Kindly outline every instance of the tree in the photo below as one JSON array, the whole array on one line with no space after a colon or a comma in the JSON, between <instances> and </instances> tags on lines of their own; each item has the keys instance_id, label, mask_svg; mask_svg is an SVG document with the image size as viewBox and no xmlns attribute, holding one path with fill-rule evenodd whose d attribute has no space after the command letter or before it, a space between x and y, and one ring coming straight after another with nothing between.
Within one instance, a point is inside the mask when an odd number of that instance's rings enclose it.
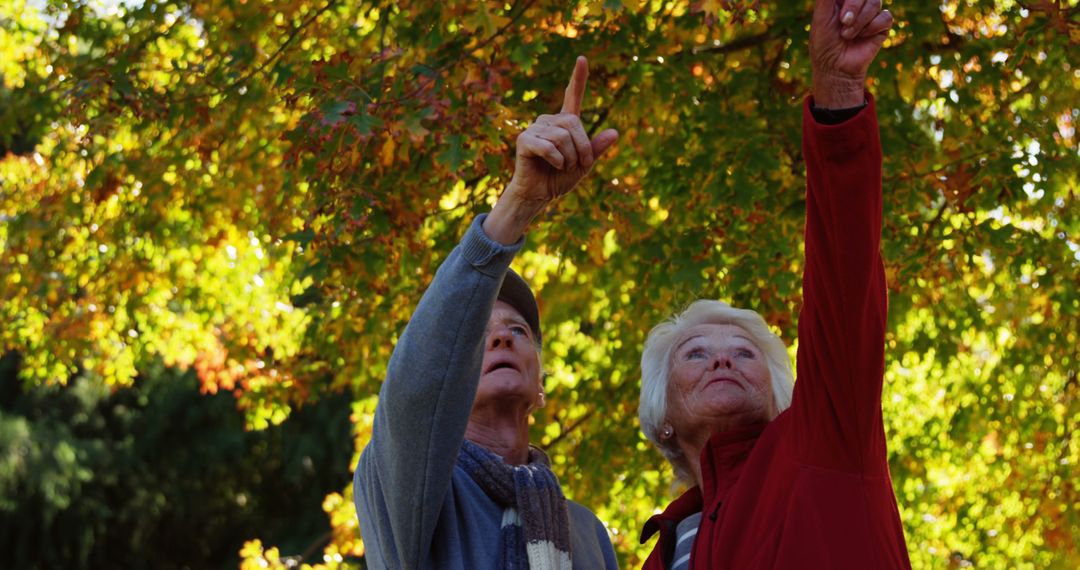
<instances>
[{"instance_id":1,"label":"tree","mask_svg":"<svg viewBox=\"0 0 1080 570\"><path fill-rule=\"evenodd\" d=\"M566 67L578 53L589 57L592 81L583 119L593 132L615 125L621 139L592 177L534 227L516 266L540 293L550 405L536 418L535 440L550 450L567 491L608 521L624 564L634 566L646 550L636 544L641 522L667 498L671 472L637 432L636 412L640 347L649 326L698 296L718 297L760 311L787 341L794 342L800 298L803 167L799 144L800 103L808 88L808 2L751 1L429 2L288 1L271 3L223 2L49 3L40 11L9 0L2 20L0 109L0 142L35 141L0 161L2 346L24 356L24 382L60 386L77 377L104 386L124 386L154 362L196 370L204 392L234 391L250 428L265 428L325 393L352 393L356 449L367 440L374 400L394 340L430 278L471 217L488 209L510 176L514 135L535 115L557 109ZM884 254L891 291L885 409L893 479L916 568L968 561L992 567L1072 567L1080 563L1078 499L1077 366L1080 326L1076 119L1078 7L1055 2L948 1L891 6L898 23L871 73L886 157ZM342 525L323 562L361 549L345 491L334 515ZM253 542L248 559L271 553Z\"/></svg>"},{"instance_id":2,"label":"tree","mask_svg":"<svg viewBox=\"0 0 1080 570\"><path fill-rule=\"evenodd\" d=\"M258 431L246 431L232 394L200 395L194 371L183 373L153 365L130 386L112 390L83 376L66 387L38 386L26 389L17 382L18 357L10 354L0 360L0 489L4 489L0 506L0 565L12 568L236 568L242 547L256 534L298 553L320 550L330 537L330 525L323 508L324 498L351 480L349 467L344 460L352 444L339 433L348 429L349 401L345 394L327 397L291 415L282 425Z\"/></svg>"}]
</instances>

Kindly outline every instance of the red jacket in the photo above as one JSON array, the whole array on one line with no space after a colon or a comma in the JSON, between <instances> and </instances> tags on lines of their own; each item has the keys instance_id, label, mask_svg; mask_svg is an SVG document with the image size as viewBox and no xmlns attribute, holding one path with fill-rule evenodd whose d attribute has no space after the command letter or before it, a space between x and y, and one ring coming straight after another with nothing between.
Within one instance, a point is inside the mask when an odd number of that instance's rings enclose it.
<instances>
[{"instance_id":1,"label":"red jacket","mask_svg":"<svg viewBox=\"0 0 1080 570\"><path fill-rule=\"evenodd\" d=\"M808 99L803 109L803 147L807 168L806 265L803 282L804 305L799 319L797 373L792 405L771 422L713 435L701 456L702 488L694 487L646 523L642 535L642 543L659 530L660 537L645 565L645 569L668 569L674 549L676 524L691 513L703 511L690 562L690 569L879 569L911 568L888 468L880 402L884 368L884 335L886 323L886 288L879 248L881 225L881 149L873 101L854 117L838 125L821 125L810 116Z\"/></svg>"}]
</instances>

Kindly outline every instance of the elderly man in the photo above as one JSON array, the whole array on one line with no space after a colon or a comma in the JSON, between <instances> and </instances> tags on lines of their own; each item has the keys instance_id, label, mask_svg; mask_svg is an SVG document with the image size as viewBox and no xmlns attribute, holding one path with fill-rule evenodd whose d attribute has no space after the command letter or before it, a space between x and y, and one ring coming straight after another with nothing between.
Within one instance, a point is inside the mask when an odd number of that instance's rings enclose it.
<instances>
[{"instance_id":1,"label":"elderly man","mask_svg":"<svg viewBox=\"0 0 1080 570\"><path fill-rule=\"evenodd\" d=\"M560 114L544 115L518 137L515 170L511 182L490 213L478 217L438 271L394 349L376 411L372 439L359 458L353 489L369 568L489 569L500 568L589 569L616 568L615 555L605 528L590 510L565 498L543 452L528 443L528 419L533 410L544 405L540 357L542 339L536 301L523 279L508 269L530 221L553 200L571 190L619 135L610 128L589 140L579 118L588 72L586 58L578 57Z\"/></svg>"}]
</instances>

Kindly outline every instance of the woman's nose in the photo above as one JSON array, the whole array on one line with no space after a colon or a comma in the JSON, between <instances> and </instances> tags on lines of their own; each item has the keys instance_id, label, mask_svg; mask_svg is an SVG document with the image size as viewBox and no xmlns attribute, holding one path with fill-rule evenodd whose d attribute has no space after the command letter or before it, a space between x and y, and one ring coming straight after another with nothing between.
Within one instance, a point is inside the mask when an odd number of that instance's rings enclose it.
<instances>
[{"instance_id":1,"label":"woman's nose","mask_svg":"<svg viewBox=\"0 0 1080 570\"><path fill-rule=\"evenodd\" d=\"M716 370L722 367L729 369L733 368L732 367L732 362L730 358L724 355L715 355L713 362L712 370Z\"/></svg>"}]
</instances>

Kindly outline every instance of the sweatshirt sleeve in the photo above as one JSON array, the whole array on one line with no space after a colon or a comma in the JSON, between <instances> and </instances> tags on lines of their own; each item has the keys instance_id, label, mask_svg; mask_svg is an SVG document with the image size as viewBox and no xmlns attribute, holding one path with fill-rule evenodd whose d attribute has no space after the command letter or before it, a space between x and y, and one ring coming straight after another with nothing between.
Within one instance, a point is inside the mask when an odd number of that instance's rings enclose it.
<instances>
[{"instance_id":1,"label":"sweatshirt sleeve","mask_svg":"<svg viewBox=\"0 0 1080 570\"><path fill-rule=\"evenodd\" d=\"M884 369L884 337L886 322L886 288L880 249L882 205L882 155L873 99L868 96L868 105L847 121L834 125L819 124L811 114L809 98L803 109L803 148L807 171L807 205L803 302L798 328L797 378L792 405L797 450L803 462L827 468L873 475L885 468L885 443L880 403Z\"/></svg>"},{"instance_id":2,"label":"sweatshirt sleeve","mask_svg":"<svg viewBox=\"0 0 1080 570\"><path fill-rule=\"evenodd\" d=\"M484 214L473 221L462 240L439 268L393 350L375 413L371 440L362 453L354 477L354 495L367 555L379 567L416 569L429 551L437 519L450 485L453 468L461 446L477 388L482 363L484 331L507 268L524 241L505 247L483 234Z\"/></svg>"}]
</instances>

